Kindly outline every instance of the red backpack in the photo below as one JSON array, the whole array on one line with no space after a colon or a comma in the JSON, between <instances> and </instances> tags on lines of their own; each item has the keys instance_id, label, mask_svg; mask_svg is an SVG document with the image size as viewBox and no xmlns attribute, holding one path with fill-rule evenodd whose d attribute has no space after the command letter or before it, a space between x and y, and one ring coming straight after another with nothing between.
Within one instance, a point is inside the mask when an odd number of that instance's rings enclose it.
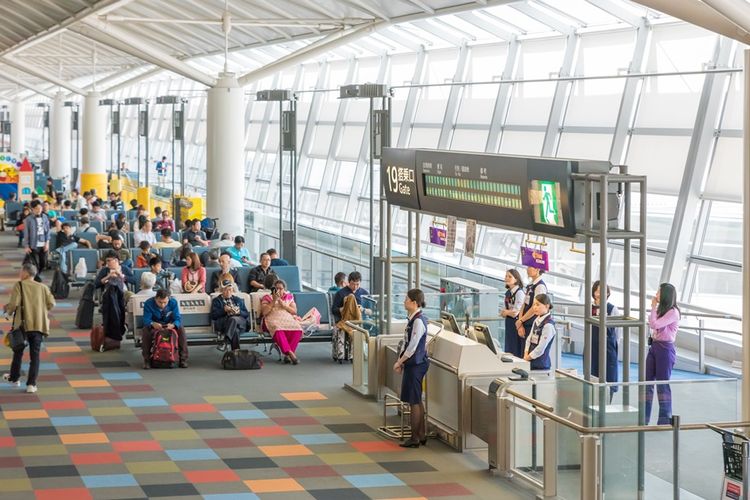
<instances>
[{"instance_id":1,"label":"red backpack","mask_svg":"<svg viewBox=\"0 0 750 500\"><path fill-rule=\"evenodd\" d=\"M151 350L151 366L155 368L173 368L177 360L178 333L174 330L165 328L155 332Z\"/></svg>"}]
</instances>

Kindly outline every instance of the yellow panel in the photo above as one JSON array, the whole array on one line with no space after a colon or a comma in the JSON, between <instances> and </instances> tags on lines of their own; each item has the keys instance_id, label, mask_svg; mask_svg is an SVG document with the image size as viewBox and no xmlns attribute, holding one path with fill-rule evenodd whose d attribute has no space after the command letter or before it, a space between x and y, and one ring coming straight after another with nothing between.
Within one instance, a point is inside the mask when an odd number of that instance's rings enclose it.
<instances>
[{"instance_id":1,"label":"yellow panel","mask_svg":"<svg viewBox=\"0 0 750 500\"><path fill-rule=\"evenodd\" d=\"M151 191L151 187L147 187L139 187L137 193L137 200L140 206L141 204L146 209L148 213L151 213L152 209Z\"/></svg>"},{"instance_id":2,"label":"yellow panel","mask_svg":"<svg viewBox=\"0 0 750 500\"><path fill-rule=\"evenodd\" d=\"M91 189L95 189L98 196L102 197L106 197L107 193L107 173L81 173L81 191L90 191Z\"/></svg>"}]
</instances>

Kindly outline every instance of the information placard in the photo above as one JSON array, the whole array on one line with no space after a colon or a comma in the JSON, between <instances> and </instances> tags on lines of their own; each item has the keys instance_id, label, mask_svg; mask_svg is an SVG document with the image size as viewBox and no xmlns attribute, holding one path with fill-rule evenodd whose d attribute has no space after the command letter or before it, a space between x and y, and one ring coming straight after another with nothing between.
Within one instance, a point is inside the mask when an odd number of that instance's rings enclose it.
<instances>
[{"instance_id":1,"label":"information placard","mask_svg":"<svg viewBox=\"0 0 750 500\"><path fill-rule=\"evenodd\" d=\"M406 208L420 210L420 205L417 184L417 178L415 158L416 150L389 148L384 148L380 166L381 180L388 203Z\"/></svg>"}]
</instances>

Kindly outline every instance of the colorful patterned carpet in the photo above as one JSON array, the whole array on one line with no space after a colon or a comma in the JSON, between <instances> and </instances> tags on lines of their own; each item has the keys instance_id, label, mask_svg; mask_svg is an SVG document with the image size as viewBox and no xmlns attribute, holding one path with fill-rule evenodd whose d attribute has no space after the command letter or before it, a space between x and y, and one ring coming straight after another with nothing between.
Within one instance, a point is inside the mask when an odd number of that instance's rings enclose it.
<instances>
[{"instance_id":1,"label":"colorful patterned carpet","mask_svg":"<svg viewBox=\"0 0 750 500\"><path fill-rule=\"evenodd\" d=\"M226 372L219 369L220 353L211 347L192 347L189 370L140 370L139 354L128 341L120 352L94 353L88 347L88 332L71 328L80 291L73 291L69 300L60 301L52 313L52 333L43 350L38 394L24 394L25 386L0 385L0 497L4 499L51 499L200 498L214 500L284 499L489 498L519 499L531 497L488 473L482 455L460 454L435 441L417 450L405 450L375 433L383 407L344 391L341 385L351 377L350 368L331 363L328 345L301 344L299 366L280 365L271 357L260 372ZM0 233L0 302L4 303L20 267L21 253L13 247L13 237ZM8 371L10 351L0 346L0 370ZM7 331L7 320L0 324Z\"/></svg>"}]
</instances>

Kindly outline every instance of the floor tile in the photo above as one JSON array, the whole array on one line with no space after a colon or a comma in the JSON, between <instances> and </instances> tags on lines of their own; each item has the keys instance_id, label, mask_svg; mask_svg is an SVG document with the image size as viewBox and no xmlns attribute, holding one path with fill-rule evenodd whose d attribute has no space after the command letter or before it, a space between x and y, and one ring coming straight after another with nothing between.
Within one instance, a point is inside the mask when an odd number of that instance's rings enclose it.
<instances>
[{"instance_id":1,"label":"floor tile","mask_svg":"<svg viewBox=\"0 0 750 500\"><path fill-rule=\"evenodd\" d=\"M264 419L268 418L266 414L260 410L226 410L224 411L220 411L221 415L226 419L231 421L244 420L249 420Z\"/></svg>"},{"instance_id":2,"label":"floor tile","mask_svg":"<svg viewBox=\"0 0 750 500\"><path fill-rule=\"evenodd\" d=\"M206 460L218 460L219 458L213 450L207 449L177 449L175 450L165 450L170 459L174 461Z\"/></svg>"},{"instance_id":3,"label":"floor tile","mask_svg":"<svg viewBox=\"0 0 750 500\"><path fill-rule=\"evenodd\" d=\"M300 426L319 425L319 421L313 417L307 416L290 416L288 417L276 417L272 418L272 421L279 425L284 426Z\"/></svg>"},{"instance_id":4,"label":"floor tile","mask_svg":"<svg viewBox=\"0 0 750 500\"><path fill-rule=\"evenodd\" d=\"M354 486L358 488L371 488L397 486L404 486L404 483L394 475L389 473L384 474L370 474L348 475L342 476Z\"/></svg>"},{"instance_id":5,"label":"floor tile","mask_svg":"<svg viewBox=\"0 0 750 500\"><path fill-rule=\"evenodd\" d=\"M333 468L327 465L318 465L316 466L307 466L283 467L284 472L291 477L298 478L324 477L335 476L339 475Z\"/></svg>"},{"instance_id":6,"label":"floor tile","mask_svg":"<svg viewBox=\"0 0 750 500\"><path fill-rule=\"evenodd\" d=\"M238 395L214 395L210 396L205 396L203 399L208 403L216 405L217 404L249 403L248 401L244 396Z\"/></svg>"},{"instance_id":7,"label":"floor tile","mask_svg":"<svg viewBox=\"0 0 750 500\"><path fill-rule=\"evenodd\" d=\"M86 380L70 380L69 385L74 388L81 388L104 387L109 387L110 385L107 380L99 379L90 379Z\"/></svg>"},{"instance_id":8,"label":"floor tile","mask_svg":"<svg viewBox=\"0 0 750 500\"><path fill-rule=\"evenodd\" d=\"M474 493L457 483L441 483L437 484L410 485L410 487L422 495L429 498L433 497L450 496L466 496L471 495Z\"/></svg>"},{"instance_id":9,"label":"floor tile","mask_svg":"<svg viewBox=\"0 0 750 500\"><path fill-rule=\"evenodd\" d=\"M253 402L252 404L257 408L261 410L286 409L293 409L299 407L291 401L262 401L260 402Z\"/></svg>"},{"instance_id":10,"label":"floor tile","mask_svg":"<svg viewBox=\"0 0 750 500\"><path fill-rule=\"evenodd\" d=\"M18 454L23 457L42 456L47 456L68 455L68 450L64 445L58 444L50 444L46 445L37 445L17 446Z\"/></svg>"},{"instance_id":11,"label":"floor tile","mask_svg":"<svg viewBox=\"0 0 750 500\"><path fill-rule=\"evenodd\" d=\"M10 447L14 447L16 446L16 442L14 438L9 436L2 436L4 437L0 437L0 448Z\"/></svg>"},{"instance_id":12,"label":"floor tile","mask_svg":"<svg viewBox=\"0 0 750 500\"><path fill-rule=\"evenodd\" d=\"M91 416L70 416L66 417L51 417L50 421L55 427L76 426L97 425L95 418Z\"/></svg>"},{"instance_id":13,"label":"floor tile","mask_svg":"<svg viewBox=\"0 0 750 500\"><path fill-rule=\"evenodd\" d=\"M230 421L222 419L216 419L214 420L195 420L186 422L191 428L196 430L215 429L221 429L234 428L234 425Z\"/></svg>"},{"instance_id":14,"label":"floor tile","mask_svg":"<svg viewBox=\"0 0 750 500\"><path fill-rule=\"evenodd\" d=\"M304 408L304 412L313 417L322 417L345 416L350 415L350 413L345 409L341 407L315 407L311 408Z\"/></svg>"},{"instance_id":15,"label":"floor tile","mask_svg":"<svg viewBox=\"0 0 750 500\"><path fill-rule=\"evenodd\" d=\"M345 442L341 437L335 434L296 434L291 436L301 444L308 445L333 444Z\"/></svg>"},{"instance_id":16,"label":"floor tile","mask_svg":"<svg viewBox=\"0 0 750 500\"><path fill-rule=\"evenodd\" d=\"M161 461L143 461L127 463L126 467L130 473L135 475L146 474L158 474L175 473L180 472L179 466L171 460L165 460Z\"/></svg>"},{"instance_id":17,"label":"floor tile","mask_svg":"<svg viewBox=\"0 0 750 500\"><path fill-rule=\"evenodd\" d=\"M133 423L115 423L99 424L99 427L102 432L108 433L142 432L147 432L147 427L143 423L139 422Z\"/></svg>"},{"instance_id":18,"label":"floor tile","mask_svg":"<svg viewBox=\"0 0 750 500\"><path fill-rule=\"evenodd\" d=\"M43 408L48 411L53 410L66 410L85 409L86 405L83 401L79 400L66 400L62 401L53 401L43 402L42 405Z\"/></svg>"},{"instance_id":19,"label":"floor tile","mask_svg":"<svg viewBox=\"0 0 750 500\"><path fill-rule=\"evenodd\" d=\"M234 493L212 494L204 494L203 497L204 500L259 500L259 497L253 493Z\"/></svg>"},{"instance_id":20,"label":"floor tile","mask_svg":"<svg viewBox=\"0 0 750 500\"><path fill-rule=\"evenodd\" d=\"M3 417L7 420L18 420L41 419L45 419L49 417L45 410L4 410L3 413Z\"/></svg>"},{"instance_id":21,"label":"floor tile","mask_svg":"<svg viewBox=\"0 0 750 500\"><path fill-rule=\"evenodd\" d=\"M103 373L102 376L105 380L111 381L132 380L138 380L142 379L141 374L137 372L119 372L115 373Z\"/></svg>"},{"instance_id":22,"label":"floor tile","mask_svg":"<svg viewBox=\"0 0 750 500\"><path fill-rule=\"evenodd\" d=\"M103 464L122 463L122 459L118 453L114 452L91 452L87 453L71 453L70 458L74 465L88 465Z\"/></svg>"},{"instance_id":23,"label":"floor tile","mask_svg":"<svg viewBox=\"0 0 750 500\"><path fill-rule=\"evenodd\" d=\"M35 494L37 500L89 500L93 498L87 488L59 488L57 489L36 489Z\"/></svg>"},{"instance_id":24,"label":"floor tile","mask_svg":"<svg viewBox=\"0 0 750 500\"><path fill-rule=\"evenodd\" d=\"M307 401L324 400L328 399L326 396L319 392L285 392L280 395L290 401Z\"/></svg>"},{"instance_id":25,"label":"floor tile","mask_svg":"<svg viewBox=\"0 0 750 500\"><path fill-rule=\"evenodd\" d=\"M141 485L141 487L148 498L180 496L197 496L200 494L192 484L184 483L178 484L168 484L146 485Z\"/></svg>"},{"instance_id":26,"label":"floor tile","mask_svg":"<svg viewBox=\"0 0 750 500\"><path fill-rule=\"evenodd\" d=\"M270 445L268 446L259 446L258 448L266 455L270 457L296 456L307 455L312 455L313 453L310 449L303 445Z\"/></svg>"},{"instance_id":27,"label":"floor tile","mask_svg":"<svg viewBox=\"0 0 750 500\"><path fill-rule=\"evenodd\" d=\"M109 439L105 433L76 433L72 434L61 434L59 437L61 442L66 445L89 444L102 444L109 443Z\"/></svg>"},{"instance_id":28,"label":"floor tile","mask_svg":"<svg viewBox=\"0 0 750 500\"><path fill-rule=\"evenodd\" d=\"M251 441L247 439L243 438L231 437L233 438L215 438L211 439L207 438L203 438L206 445L213 449L232 448L238 448L249 447L253 445Z\"/></svg>"},{"instance_id":29,"label":"floor tile","mask_svg":"<svg viewBox=\"0 0 750 500\"><path fill-rule=\"evenodd\" d=\"M253 493L275 493L301 491L305 489L295 480L291 478L284 478L280 479L248 480L244 482Z\"/></svg>"},{"instance_id":30,"label":"floor tile","mask_svg":"<svg viewBox=\"0 0 750 500\"><path fill-rule=\"evenodd\" d=\"M215 406L211 404L178 404L170 406L175 413L185 414L188 413L213 413L218 411Z\"/></svg>"},{"instance_id":31,"label":"floor tile","mask_svg":"<svg viewBox=\"0 0 750 500\"><path fill-rule=\"evenodd\" d=\"M21 457L15 456L9 457L0 457L0 468L24 468L24 463ZM1 486L0 489L1 491Z\"/></svg>"},{"instance_id":32,"label":"floor tile","mask_svg":"<svg viewBox=\"0 0 750 500\"><path fill-rule=\"evenodd\" d=\"M212 483L233 482L240 481L239 477L233 470L200 470L196 471L188 471L184 472L186 479L191 483L197 484L202 483Z\"/></svg>"},{"instance_id":33,"label":"floor tile","mask_svg":"<svg viewBox=\"0 0 750 500\"><path fill-rule=\"evenodd\" d=\"M181 421L183 420L181 416L175 413L159 413L155 414L148 414L138 415L139 420L143 422L170 422Z\"/></svg>"},{"instance_id":34,"label":"floor tile","mask_svg":"<svg viewBox=\"0 0 750 500\"><path fill-rule=\"evenodd\" d=\"M90 408L89 411L90 414L95 417L118 416L129 416L134 414L132 409L125 407L121 407L113 406L115 407L110 407Z\"/></svg>"},{"instance_id":35,"label":"floor tile","mask_svg":"<svg viewBox=\"0 0 750 500\"><path fill-rule=\"evenodd\" d=\"M34 427L15 427L10 429L11 433L14 437L25 437L44 436L57 435L58 433L56 428L52 426L36 426Z\"/></svg>"},{"instance_id":36,"label":"floor tile","mask_svg":"<svg viewBox=\"0 0 750 500\"><path fill-rule=\"evenodd\" d=\"M2 491L10 493L11 492L24 492L32 490L32 485L30 480L26 478L6 478L2 480Z\"/></svg>"},{"instance_id":37,"label":"floor tile","mask_svg":"<svg viewBox=\"0 0 750 500\"><path fill-rule=\"evenodd\" d=\"M69 476L78 477L79 475L77 468L73 465L54 465L52 466L40 466L26 467L26 473L29 478L68 477Z\"/></svg>"},{"instance_id":38,"label":"floor tile","mask_svg":"<svg viewBox=\"0 0 750 500\"><path fill-rule=\"evenodd\" d=\"M329 465L339 465L356 464L373 463L374 461L366 455L362 453L352 452L348 452L346 453L338 453L318 454L317 456L325 463Z\"/></svg>"},{"instance_id":39,"label":"floor tile","mask_svg":"<svg viewBox=\"0 0 750 500\"><path fill-rule=\"evenodd\" d=\"M436 469L429 464L423 461L396 461L392 462L378 462L379 465L387 471L395 474L400 473L405 473L428 472L436 471Z\"/></svg>"},{"instance_id":40,"label":"floor tile","mask_svg":"<svg viewBox=\"0 0 750 500\"><path fill-rule=\"evenodd\" d=\"M278 426L257 426L253 427L241 427L237 429L245 436L250 437L260 437L283 436L288 435L288 431L282 427Z\"/></svg>"},{"instance_id":41,"label":"floor tile","mask_svg":"<svg viewBox=\"0 0 750 500\"><path fill-rule=\"evenodd\" d=\"M390 441L358 441L356 442L350 442L351 446L359 451L364 453L387 452L403 452L407 449L400 447L397 443Z\"/></svg>"},{"instance_id":42,"label":"floor tile","mask_svg":"<svg viewBox=\"0 0 750 500\"><path fill-rule=\"evenodd\" d=\"M373 428L365 424L357 423L346 423L344 424L329 424L325 425L328 429L337 434L348 433L357 433L374 432Z\"/></svg>"},{"instance_id":43,"label":"floor tile","mask_svg":"<svg viewBox=\"0 0 750 500\"><path fill-rule=\"evenodd\" d=\"M165 430L151 431L150 433L155 440L163 441L197 440L201 438L193 429L186 429L184 430Z\"/></svg>"},{"instance_id":44,"label":"floor tile","mask_svg":"<svg viewBox=\"0 0 750 500\"><path fill-rule=\"evenodd\" d=\"M126 368L131 367L129 363L125 361L95 361L91 364L98 368Z\"/></svg>"},{"instance_id":45,"label":"floor tile","mask_svg":"<svg viewBox=\"0 0 750 500\"><path fill-rule=\"evenodd\" d=\"M328 489L310 490L309 493L317 500L365 500L371 498L359 489L349 488L344 489Z\"/></svg>"},{"instance_id":46,"label":"floor tile","mask_svg":"<svg viewBox=\"0 0 750 500\"><path fill-rule=\"evenodd\" d=\"M162 398L157 397L155 398L127 398L123 399L123 403L127 406L132 408L137 407L151 407L168 406L167 402Z\"/></svg>"},{"instance_id":47,"label":"floor tile","mask_svg":"<svg viewBox=\"0 0 750 500\"><path fill-rule=\"evenodd\" d=\"M159 442L152 440L146 441L130 441L116 442L112 443L113 450L119 452L133 452L156 451L160 451L163 449L161 444Z\"/></svg>"},{"instance_id":48,"label":"floor tile","mask_svg":"<svg viewBox=\"0 0 750 500\"><path fill-rule=\"evenodd\" d=\"M108 475L87 475L81 476L81 478L87 488L110 488L134 486L138 486L138 484L134 477L130 474L110 474Z\"/></svg>"},{"instance_id":49,"label":"floor tile","mask_svg":"<svg viewBox=\"0 0 750 500\"><path fill-rule=\"evenodd\" d=\"M248 458L226 458L222 460L231 470L240 469L248 469L271 468L277 468L278 466L274 461L267 457L252 457Z\"/></svg>"}]
</instances>

